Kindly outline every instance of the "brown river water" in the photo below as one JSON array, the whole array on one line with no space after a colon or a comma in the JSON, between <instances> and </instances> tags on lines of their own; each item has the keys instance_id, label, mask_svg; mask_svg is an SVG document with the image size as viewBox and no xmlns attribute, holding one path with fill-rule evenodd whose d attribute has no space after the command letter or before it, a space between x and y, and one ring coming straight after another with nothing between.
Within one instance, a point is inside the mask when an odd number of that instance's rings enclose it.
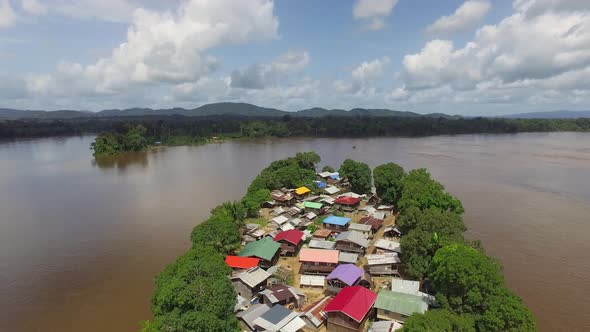
<instances>
[{"instance_id":1,"label":"brown river water","mask_svg":"<svg viewBox=\"0 0 590 332\"><path fill-rule=\"evenodd\" d=\"M141 320L150 319L149 303L155 275L188 247L190 229L208 215L211 208L224 201L239 199L252 179L271 161L289 156L299 151L316 150L323 159L322 164L337 166L347 157L363 161L373 166L393 160L407 169L425 167L465 204L468 237L482 240L488 252L502 261L508 286L521 295L535 314L540 331L590 331L590 146L590 134L553 133L549 134L475 135L416 138L334 139L295 139L258 142L231 142L193 147L172 147L141 154L131 154L98 163L93 161L89 147L93 137L78 137L0 143L0 332L72 332L137 331Z\"/></svg>"}]
</instances>

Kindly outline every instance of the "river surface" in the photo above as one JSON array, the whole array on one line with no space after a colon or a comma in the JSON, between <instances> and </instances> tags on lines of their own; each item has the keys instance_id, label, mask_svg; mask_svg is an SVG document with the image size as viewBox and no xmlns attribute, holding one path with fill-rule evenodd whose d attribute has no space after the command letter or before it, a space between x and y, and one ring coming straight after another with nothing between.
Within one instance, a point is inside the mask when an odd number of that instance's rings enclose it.
<instances>
[{"instance_id":1,"label":"river surface","mask_svg":"<svg viewBox=\"0 0 590 332\"><path fill-rule=\"evenodd\" d=\"M408 169L425 167L454 194L464 202L469 238L482 240L488 252L502 261L508 286L521 295L536 315L540 331L590 331L590 134L553 133L543 134L443 136L423 138L329 139L296 139L259 142L231 142L193 147L175 147L139 154L131 154L97 163L92 158L88 147L94 137L78 137L0 143L0 332L98 332L137 331L141 320L150 319L149 303L155 275L188 247L190 230L208 215L211 208L224 201L239 199L252 179L271 161L289 156L299 151L316 150L323 159L322 163L337 167L346 157L364 161L373 167L392 160Z\"/></svg>"}]
</instances>

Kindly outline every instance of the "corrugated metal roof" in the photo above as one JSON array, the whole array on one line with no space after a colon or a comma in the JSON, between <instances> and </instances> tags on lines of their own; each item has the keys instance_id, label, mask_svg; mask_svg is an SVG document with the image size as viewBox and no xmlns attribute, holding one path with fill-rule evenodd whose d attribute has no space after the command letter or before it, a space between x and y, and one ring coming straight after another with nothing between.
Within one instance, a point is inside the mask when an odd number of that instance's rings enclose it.
<instances>
[{"instance_id":1,"label":"corrugated metal roof","mask_svg":"<svg viewBox=\"0 0 590 332\"><path fill-rule=\"evenodd\" d=\"M288 323L279 330L281 332L295 332L299 331L306 325L305 321L298 317L296 317Z\"/></svg>"},{"instance_id":2,"label":"corrugated metal roof","mask_svg":"<svg viewBox=\"0 0 590 332\"><path fill-rule=\"evenodd\" d=\"M376 321L371 324L371 325L368 331L369 332L391 332L399 330L403 327L403 325L397 322L393 321Z\"/></svg>"},{"instance_id":3,"label":"corrugated metal roof","mask_svg":"<svg viewBox=\"0 0 590 332\"><path fill-rule=\"evenodd\" d=\"M300 250L299 261L304 262L310 262L331 263L338 263L339 250L335 250L315 249L304 248Z\"/></svg>"},{"instance_id":4,"label":"corrugated metal roof","mask_svg":"<svg viewBox=\"0 0 590 332\"><path fill-rule=\"evenodd\" d=\"M314 239L310 240L309 245L310 248L327 249L334 249L336 243L332 241L312 240Z\"/></svg>"},{"instance_id":5,"label":"corrugated metal roof","mask_svg":"<svg viewBox=\"0 0 590 332\"><path fill-rule=\"evenodd\" d=\"M290 219L283 215L281 215L276 217L272 219L271 220L271 221L277 223L279 225L281 225L289 220Z\"/></svg>"},{"instance_id":6,"label":"corrugated metal roof","mask_svg":"<svg viewBox=\"0 0 590 332\"><path fill-rule=\"evenodd\" d=\"M358 254L354 253L340 252L339 257L339 262L344 263L348 263L355 264L358 260Z\"/></svg>"},{"instance_id":7,"label":"corrugated metal roof","mask_svg":"<svg viewBox=\"0 0 590 332\"><path fill-rule=\"evenodd\" d=\"M349 286L352 286L363 274L363 270L353 264L341 264L336 267L325 279L330 280L337 279L343 282Z\"/></svg>"},{"instance_id":8,"label":"corrugated metal roof","mask_svg":"<svg viewBox=\"0 0 590 332\"><path fill-rule=\"evenodd\" d=\"M336 238L336 242L342 241L346 241L354 243L364 248L368 248L370 241L361 233L357 231L352 230L350 231L346 231L339 234Z\"/></svg>"},{"instance_id":9,"label":"corrugated metal roof","mask_svg":"<svg viewBox=\"0 0 590 332\"><path fill-rule=\"evenodd\" d=\"M271 310L269 306L265 304L255 304L248 309L244 311L237 313L236 316L237 317L241 319L253 330L254 330L254 320L258 318L263 314L269 310Z\"/></svg>"},{"instance_id":10,"label":"corrugated metal roof","mask_svg":"<svg viewBox=\"0 0 590 332\"><path fill-rule=\"evenodd\" d=\"M428 309L428 302L421 296L383 290L378 293L377 299L374 305L377 308L409 316L415 313L425 313Z\"/></svg>"},{"instance_id":11,"label":"corrugated metal roof","mask_svg":"<svg viewBox=\"0 0 590 332\"><path fill-rule=\"evenodd\" d=\"M247 244L244 248L239 254L239 256L248 257L258 257L266 260L271 261L280 246L278 242L273 241L271 238L266 237L262 239L254 242L252 242Z\"/></svg>"},{"instance_id":12,"label":"corrugated metal roof","mask_svg":"<svg viewBox=\"0 0 590 332\"><path fill-rule=\"evenodd\" d=\"M341 312L358 322L362 321L374 304L377 296L374 292L361 286L352 286L350 287L344 287L326 307L324 312Z\"/></svg>"},{"instance_id":13,"label":"corrugated metal roof","mask_svg":"<svg viewBox=\"0 0 590 332\"><path fill-rule=\"evenodd\" d=\"M303 309L304 314L312 323L315 327L319 327L326 319L326 314L324 311L325 308L333 298L332 296L327 296L309 305Z\"/></svg>"},{"instance_id":14,"label":"corrugated metal roof","mask_svg":"<svg viewBox=\"0 0 590 332\"><path fill-rule=\"evenodd\" d=\"M281 232L274 237L274 240L277 241L284 240L292 244L297 245L302 241L304 234L302 231L291 229L293 230L289 230ZM289 226L293 227L292 225Z\"/></svg>"},{"instance_id":15,"label":"corrugated metal roof","mask_svg":"<svg viewBox=\"0 0 590 332\"><path fill-rule=\"evenodd\" d=\"M374 244L376 248L382 249L388 251L401 253L401 246L399 242L397 241L393 241L385 239L379 239Z\"/></svg>"},{"instance_id":16,"label":"corrugated metal roof","mask_svg":"<svg viewBox=\"0 0 590 332\"><path fill-rule=\"evenodd\" d=\"M238 274L235 278L241 279L244 283L250 287L254 287L259 284L263 282L271 276L268 272L259 267L253 268Z\"/></svg>"},{"instance_id":17,"label":"corrugated metal roof","mask_svg":"<svg viewBox=\"0 0 590 332\"><path fill-rule=\"evenodd\" d=\"M351 230L363 232L370 232L372 227L371 225L360 224L356 223L352 223L349 225L349 229Z\"/></svg>"},{"instance_id":18,"label":"corrugated metal roof","mask_svg":"<svg viewBox=\"0 0 590 332\"><path fill-rule=\"evenodd\" d=\"M321 203L305 201L304 203L303 201L303 205L305 208L320 209L322 208L322 204Z\"/></svg>"},{"instance_id":19,"label":"corrugated metal roof","mask_svg":"<svg viewBox=\"0 0 590 332\"><path fill-rule=\"evenodd\" d=\"M339 196L335 201L336 204L346 205L350 206L358 204L360 202L360 198L356 197L357 198L350 196Z\"/></svg>"},{"instance_id":20,"label":"corrugated metal roof","mask_svg":"<svg viewBox=\"0 0 590 332\"><path fill-rule=\"evenodd\" d=\"M325 276L311 275L301 275L300 280L300 285L303 286L321 286L323 287L325 283Z\"/></svg>"},{"instance_id":21,"label":"corrugated metal roof","mask_svg":"<svg viewBox=\"0 0 590 332\"><path fill-rule=\"evenodd\" d=\"M295 192L296 194L301 195L311 192L312 191L308 188L304 186L301 187L297 188L296 187Z\"/></svg>"},{"instance_id":22,"label":"corrugated metal roof","mask_svg":"<svg viewBox=\"0 0 590 332\"><path fill-rule=\"evenodd\" d=\"M367 263L370 266L376 265L391 264L396 264L401 262L396 252L393 253L377 254L366 255Z\"/></svg>"},{"instance_id":23,"label":"corrugated metal roof","mask_svg":"<svg viewBox=\"0 0 590 332\"><path fill-rule=\"evenodd\" d=\"M329 224L333 225L344 226L351 222L351 218L335 216L333 215L328 215L323 221L324 224Z\"/></svg>"},{"instance_id":24,"label":"corrugated metal roof","mask_svg":"<svg viewBox=\"0 0 590 332\"><path fill-rule=\"evenodd\" d=\"M338 187L334 186L330 186L324 189L328 194L332 195L337 193L341 190Z\"/></svg>"},{"instance_id":25,"label":"corrugated metal roof","mask_svg":"<svg viewBox=\"0 0 590 332\"><path fill-rule=\"evenodd\" d=\"M397 278L392 278L392 284L391 291L415 295L421 295L421 292L419 291L420 283L419 281L409 280L405 280Z\"/></svg>"},{"instance_id":26,"label":"corrugated metal roof","mask_svg":"<svg viewBox=\"0 0 590 332\"><path fill-rule=\"evenodd\" d=\"M235 256L230 256L232 255L225 257L225 262L229 267L234 268L243 269L247 269L258 266L260 259L258 258L247 257Z\"/></svg>"}]
</instances>

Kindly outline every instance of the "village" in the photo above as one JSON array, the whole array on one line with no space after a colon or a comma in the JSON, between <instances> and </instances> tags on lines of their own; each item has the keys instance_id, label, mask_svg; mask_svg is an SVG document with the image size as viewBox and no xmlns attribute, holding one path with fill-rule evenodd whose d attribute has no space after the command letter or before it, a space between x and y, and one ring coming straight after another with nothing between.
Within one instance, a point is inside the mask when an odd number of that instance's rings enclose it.
<instances>
[{"instance_id":1,"label":"village","mask_svg":"<svg viewBox=\"0 0 590 332\"><path fill-rule=\"evenodd\" d=\"M434 298L423 291L419 281L405 279L400 269L400 232L395 223L395 207L381 204L376 194L359 195L351 191L347 182L336 172L320 172L314 187L284 188L272 192L272 200L261 205L260 218L247 220L242 232L242 249L235 255L226 256L225 262L232 270L231 280L238 297L235 313L243 331L363 331L388 332L400 329L407 318L415 313L425 313L434 303Z\"/></svg>"}]
</instances>

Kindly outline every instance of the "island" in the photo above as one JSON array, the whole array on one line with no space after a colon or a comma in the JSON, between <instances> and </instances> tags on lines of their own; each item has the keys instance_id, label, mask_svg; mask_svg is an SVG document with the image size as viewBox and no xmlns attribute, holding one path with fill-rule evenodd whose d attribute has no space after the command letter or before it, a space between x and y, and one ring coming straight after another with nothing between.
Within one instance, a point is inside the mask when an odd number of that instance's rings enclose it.
<instances>
[{"instance_id":1,"label":"island","mask_svg":"<svg viewBox=\"0 0 590 332\"><path fill-rule=\"evenodd\" d=\"M326 165L319 171L320 156L313 152L304 152L283 160L274 161L255 178L240 201L226 202L214 208L209 218L195 227L191 234L192 247L157 276L151 304L154 320L143 322L142 332L201 331L383 331L536 331L535 318L519 297L506 287L499 262L486 254L480 242L465 239L464 208L460 200L445 191L444 186L432 178L426 169L405 170L394 162L381 165L372 170L366 163L346 159L338 170Z\"/></svg>"}]
</instances>

